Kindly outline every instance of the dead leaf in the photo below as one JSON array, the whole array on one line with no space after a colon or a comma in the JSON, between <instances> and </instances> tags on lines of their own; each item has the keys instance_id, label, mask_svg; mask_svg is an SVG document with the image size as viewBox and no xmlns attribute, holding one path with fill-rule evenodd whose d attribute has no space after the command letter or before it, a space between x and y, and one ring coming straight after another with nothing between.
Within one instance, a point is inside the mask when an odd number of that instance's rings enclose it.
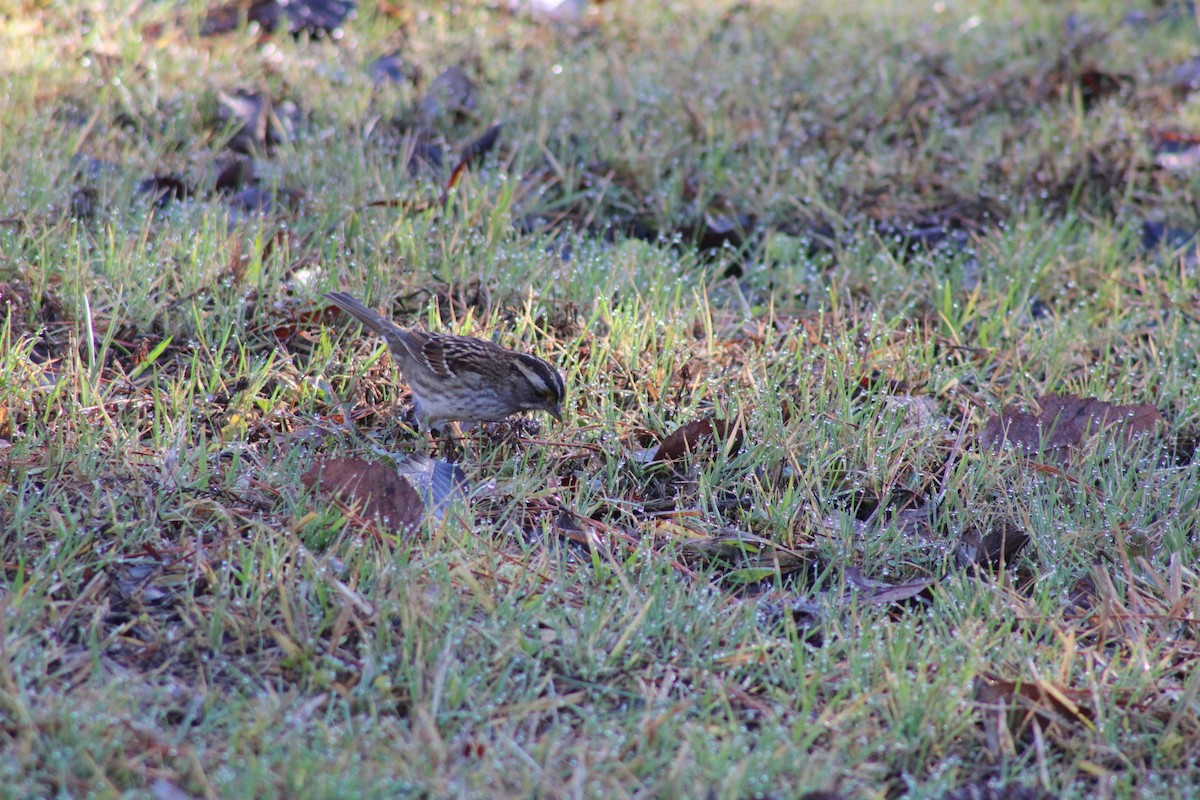
<instances>
[{"instance_id":1,"label":"dead leaf","mask_svg":"<svg viewBox=\"0 0 1200 800\"><path fill-rule=\"evenodd\" d=\"M399 51L380 56L370 63L367 69L372 83L378 85L389 83L406 81L408 76L404 60Z\"/></svg>"},{"instance_id":2,"label":"dead leaf","mask_svg":"<svg viewBox=\"0 0 1200 800\"><path fill-rule=\"evenodd\" d=\"M1036 402L1040 410L1037 414L1006 407L1001 414L990 417L978 438L985 446L995 451L1001 450L1006 442L1027 455L1043 452L1048 456L1065 461L1071 448L1080 446L1089 437L1104 429L1115 429L1119 436L1129 438L1155 432L1164 421L1157 408L1150 404L1134 405L1115 405L1093 398L1081 398L1077 396L1052 394L1039 397Z\"/></svg>"},{"instance_id":3,"label":"dead leaf","mask_svg":"<svg viewBox=\"0 0 1200 800\"><path fill-rule=\"evenodd\" d=\"M728 247L736 250L742 247L747 239L747 232L753 230L756 221L753 216L746 214L714 214L707 211L701 219L694 221L689 225L683 225L677 230L681 235L694 242L699 251L719 250Z\"/></svg>"},{"instance_id":4,"label":"dead leaf","mask_svg":"<svg viewBox=\"0 0 1200 800\"><path fill-rule=\"evenodd\" d=\"M1157 128L1152 128L1147 132L1151 149L1154 155L1185 152L1200 145L1200 135L1187 131Z\"/></svg>"},{"instance_id":5,"label":"dead leaf","mask_svg":"<svg viewBox=\"0 0 1200 800\"><path fill-rule=\"evenodd\" d=\"M1081 71L1078 77L1079 88L1084 108L1089 109L1106 96L1119 92L1126 87L1132 88L1134 84L1134 78L1127 74L1118 74L1105 72L1094 66L1086 66Z\"/></svg>"},{"instance_id":6,"label":"dead leaf","mask_svg":"<svg viewBox=\"0 0 1200 800\"><path fill-rule=\"evenodd\" d=\"M273 32L285 18L290 32L294 35L305 33L314 38L319 38L341 26L355 15L355 0L233 0L210 10L201 24L200 33L204 36L212 36L230 33L237 29L243 17L249 22L257 24L266 32Z\"/></svg>"},{"instance_id":7,"label":"dead leaf","mask_svg":"<svg viewBox=\"0 0 1200 800\"><path fill-rule=\"evenodd\" d=\"M98 209L99 195L96 189L92 187L76 187L72 192L68 205L70 218L76 219L84 222L91 221L96 215Z\"/></svg>"},{"instance_id":8,"label":"dead leaf","mask_svg":"<svg viewBox=\"0 0 1200 800\"><path fill-rule=\"evenodd\" d=\"M424 515L424 505L420 496L407 479L400 476L395 468L385 464L354 458L334 458L319 461L301 476L302 483L310 489L315 487L320 494L338 499L355 510L358 516L369 522L376 521L385 529L395 532L410 532L420 524Z\"/></svg>"},{"instance_id":9,"label":"dead leaf","mask_svg":"<svg viewBox=\"0 0 1200 800\"><path fill-rule=\"evenodd\" d=\"M1106 72L1092 64L1075 64L1071 65L1061 62L1059 66L1046 74L1046 80L1043 86L1043 98L1048 101L1054 101L1064 95L1069 97L1077 93L1085 111L1092 109L1099 101L1111 95L1132 89L1136 83L1132 75ZM1091 44L1103 40L1103 36L1091 37Z\"/></svg>"},{"instance_id":10,"label":"dead leaf","mask_svg":"<svg viewBox=\"0 0 1200 800\"><path fill-rule=\"evenodd\" d=\"M473 114L477 105L475 84L459 66L452 66L441 73L431 83L424 97L419 104L419 117L424 125L430 126L439 118L450 114L456 118Z\"/></svg>"},{"instance_id":11,"label":"dead leaf","mask_svg":"<svg viewBox=\"0 0 1200 800\"><path fill-rule=\"evenodd\" d=\"M173 202L183 202L195 193L182 177L176 174L165 174L163 175L155 175L140 182L137 186L137 193L147 195L155 207L162 208Z\"/></svg>"},{"instance_id":12,"label":"dead leaf","mask_svg":"<svg viewBox=\"0 0 1200 800\"><path fill-rule=\"evenodd\" d=\"M636 546L636 541L634 537L594 518L577 514L565 508L558 507L550 525L550 530L560 537L591 550L599 543L615 543L630 547Z\"/></svg>"},{"instance_id":13,"label":"dead leaf","mask_svg":"<svg viewBox=\"0 0 1200 800\"><path fill-rule=\"evenodd\" d=\"M551 529L555 534L574 543L590 549L593 542L588 530L581 522L581 518L577 515L562 508L552 522Z\"/></svg>"},{"instance_id":14,"label":"dead leaf","mask_svg":"<svg viewBox=\"0 0 1200 800\"><path fill-rule=\"evenodd\" d=\"M1092 616L1100 604L1097 583L1091 574L1082 576L1076 580L1067 596L1064 609L1064 618L1069 619L1084 619ZM1094 565L1092 569L1103 569L1098 565Z\"/></svg>"},{"instance_id":15,"label":"dead leaf","mask_svg":"<svg viewBox=\"0 0 1200 800\"><path fill-rule=\"evenodd\" d=\"M253 160L243 155L232 153L223 153L216 161L213 168L216 173L213 188L215 192L226 195L233 194L248 186L258 184L258 178Z\"/></svg>"},{"instance_id":16,"label":"dead leaf","mask_svg":"<svg viewBox=\"0 0 1200 800\"><path fill-rule=\"evenodd\" d=\"M926 540L931 539L936 535L935 524L936 520L935 509L932 504L927 503L919 506L912 506L904 508L892 515L888 520L887 525L895 528L901 537Z\"/></svg>"},{"instance_id":17,"label":"dead leaf","mask_svg":"<svg viewBox=\"0 0 1200 800\"><path fill-rule=\"evenodd\" d=\"M1019 526L1008 520L1002 520L995 523L984 533L976 526L970 526L962 535L955 551L956 561L960 568L966 568L973 565L998 569L1011 564L1016 555L1025 547L1030 538Z\"/></svg>"},{"instance_id":18,"label":"dead leaf","mask_svg":"<svg viewBox=\"0 0 1200 800\"><path fill-rule=\"evenodd\" d=\"M482 134L462 148L460 156L460 163L469 163L479 160L492 151L499 140L502 127L502 123L495 123Z\"/></svg>"},{"instance_id":19,"label":"dead leaf","mask_svg":"<svg viewBox=\"0 0 1200 800\"><path fill-rule=\"evenodd\" d=\"M301 207L305 199L305 193L301 190L284 187L273 188L262 186L253 186L238 191L228 198L229 206L236 211L255 214L272 215L280 213L285 210L294 211Z\"/></svg>"},{"instance_id":20,"label":"dead leaf","mask_svg":"<svg viewBox=\"0 0 1200 800\"><path fill-rule=\"evenodd\" d=\"M1093 697L1089 692L1055 686L1042 679L1023 681L1010 680L987 674L975 678L975 701L994 714L1008 714L1000 721L1019 737L1030 734L1030 725L1035 724L1044 729L1056 724L1079 724L1091 729L1094 713L1085 703Z\"/></svg>"},{"instance_id":21,"label":"dead leaf","mask_svg":"<svg viewBox=\"0 0 1200 800\"><path fill-rule=\"evenodd\" d=\"M911 600L916 600L922 603L929 603L932 587L938 582L936 578L928 577L912 578L897 585L866 578L858 567L847 567L844 573L847 585L857 591L857 599L862 602L878 605L891 605L904 603Z\"/></svg>"},{"instance_id":22,"label":"dead leaf","mask_svg":"<svg viewBox=\"0 0 1200 800\"><path fill-rule=\"evenodd\" d=\"M678 460L690 454L702 453L712 456L722 453L724 442L729 441L729 452L736 452L742 445L743 433L740 425L733 421L713 418L693 421L682 426L671 433L654 449L647 454L647 463L662 463Z\"/></svg>"},{"instance_id":23,"label":"dead leaf","mask_svg":"<svg viewBox=\"0 0 1200 800\"><path fill-rule=\"evenodd\" d=\"M217 123L223 127L235 127L234 132L226 144L226 148L233 152L251 156L270 152L277 145L289 139L299 112L292 103L286 101L276 104L263 93L239 89L231 92L220 91L217 97L219 105Z\"/></svg>"}]
</instances>

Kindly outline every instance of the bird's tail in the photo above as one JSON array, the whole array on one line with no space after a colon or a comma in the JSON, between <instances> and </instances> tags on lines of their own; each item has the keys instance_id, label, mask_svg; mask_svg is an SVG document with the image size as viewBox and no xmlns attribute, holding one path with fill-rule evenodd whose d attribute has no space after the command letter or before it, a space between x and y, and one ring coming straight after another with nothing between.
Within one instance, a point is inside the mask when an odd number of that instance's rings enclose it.
<instances>
[{"instance_id":1,"label":"bird's tail","mask_svg":"<svg viewBox=\"0 0 1200 800\"><path fill-rule=\"evenodd\" d=\"M379 335L389 338L395 333L396 327L393 323L367 307L354 297L348 294L340 292L328 292L325 297Z\"/></svg>"}]
</instances>

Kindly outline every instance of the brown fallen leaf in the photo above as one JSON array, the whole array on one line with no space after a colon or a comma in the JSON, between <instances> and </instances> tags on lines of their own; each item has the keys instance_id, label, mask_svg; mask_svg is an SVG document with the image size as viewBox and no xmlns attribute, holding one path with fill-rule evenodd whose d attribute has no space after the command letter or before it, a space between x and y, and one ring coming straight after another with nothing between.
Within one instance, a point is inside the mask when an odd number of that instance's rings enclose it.
<instances>
[{"instance_id":1,"label":"brown fallen leaf","mask_svg":"<svg viewBox=\"0 0 1200 800\"><path fill-rule=\"evenodd\" d=\"M1080 446L1088 437L1106 429L1112 429L1121 436L1127 438L1153 433L1164 421L1157 408L1150 404L1132 405L1116 405L1093 398L1081 398L1075 395L1050 394L1039 397L1036 402L1039 410L1036 414L1007 407L1000 414L990 417L979 435L981 444L995 451L1001 450L1006 442L1030 456L1041 451L1048 456L1065 461L1071 448Z\"/></svg>"},{"instance_id":2,"label":"brown fallen leaf","mask_svg":"<svg viewBox=\"0 0 1200 800\"><path fill-rule=\"evenodd\" d=\"M276 146L292 138L295 119L294 103L286 102L278 103L264 93L242 89L227 91L222 90L217 93L217 115L210 123L220 129L230 128L234 131L224 146L231 152L251 156L260 155L272 152Z\"/></svg>"},{"instance_id":3,"label":"brown fallen leaf","mask_svg":"<svg viewBox=\"0 0 1200 800\"><path fill-rule=\"evenodd\" d=\"M456 118L473 115L477 105L477 92L475 83L460 66L451 66L438 75L430 84L424 96L418 104L419 119L426 126L431 126L439 118L452 115Z\"/></svg>"},{"instance_id":4,"label":"brown fallen leaf","mask_svg":"<svg viewBox=\"0 0 1200 800\"><path fill-rule=\"evenodd\" d=\"M1044 729L1057 724L1076 725L1092 728L1094 713L1085 703L1093 697L1089 692L1056 686L1042 679L1024 680L1011 680L984 674L975 678L975 701L985 710L997 715L999 723L1019 737L1030 735L1030 725L1035 724Z\"/></svg>"},{"instance_id":5,"label":"brown fallen leaf","mask_svg":"<svg viewBox=\"0 0 1200 800\"><path fill-rule=\"evenodd\" d=\"M1096 579L1089 573L1077 579L1067 595L1064 610L1064 617L1069 620L1084 619L1091 617L1097 611L1101 604ZM1103 569L1102 565L1096 564L1093 569Z\"/></svg>"},{"instance_id":6,"label":"brown fallen leaf","mask_svg":"<svg viewBox=\"0 0 1200 800\"><path fill-rule=\"evenodd\" d=\"M735 249L742 247L747 239L747 232L752 230L756 220L748 214L726 214L706 212L701 218L676 228L678 233L695 243L697 249L701 251L718 250L728 247Z\"/></svg>"},{"instance_id":7,"label":"brown fallen leaf","mask_svg":"<svg viewBox=\"0 0 1200 800\"><path fill-rule=\"evenodd\" d=\"M955 555L958 566L965 569L971 566L986 567L997 569L1011 564L1016 555L1026 546L1030 537L1016 524L1007 520L996 521L987 531L982 531L975 525L964 531L956 548Z\"/></svg>"},{"instance_id":8,"label":"brown fallen leaf","mask_svg":"<svg viewBox=\"0 0 1200 800\"><path fill-rule=\"evenodd\" d=\"M257 328L255 332L263 332L270 331L280 343L286 344L298 334L307 334L313 330L331 326L335 323L340 312L336 307L329 306L324 308L315 310L308 310L297 307L283 310L289 315L282 319L275 319L265 320L261 327ZM235 279L240 280L235 272Z\"/></svg>"},{"instance_id":9,"label":"brown fallen leaf","mask_svg":"<svg viewBox=\"0 0 1200 800\"><path fill-rule=\"evenodd\" d=\"M322 495L335 498L353 508L359 517L368 522L377 521L381 527L394 532L410 532L420 524L424 515L424 502L408 480L400 476L394 468L385 464L354 458L334 458L319 461L301 476L302 483L308 488L315 488Z\"/></svg>"},{"instance_id":10,"label":"brown fallen leaf","mask_svg":"<svg viewBox=\"0 0 1200 800\"><path fill-rule=\"evenodd\" d=\"M716 455L722 452L723 443L730 440L729 452L735 452L741 447L743 436L742 428L735 422L723 419L701 419L685 424L671 433L654 449L648 454L647 463L662 463L677 460L693 453L705 453L709 455Z\"/></svg>"},{"instance_id":11,"label":"brown fallen leaf","mask_svg":"<svg viewBox=\"0 0 1200 800\"><path fill-rule=\"evenodd\" d=\"M1079 78L1080 89L1085 108L1089 108L1095 103L1107 95L1119 92L1126 87L1132 87L1134 80L1132 75L1108 73L1093 66L1084 68L1081 72Z\"/></svg>"},{"instance_id":12,"label":"brown fallen leaf","mask_svg":"<svg viewBox=\"0 0 1200 800\"><path fill-rule=\"evenodd\" d=\"M577 514L565 508L559 508L549 527L550 532L589 550L594 549L597 545L613 537L624 539L624 535L599 520ZM626 544L632 543L626 540Z\"/></svg>"},{"instance_id":13,"label":"brown fallen leaf","mask_svg":"<svg viewBox=\"0 0 1200 800\"><path fill-rule=\"evenodd\" d=\"M923 603L929 602L932 587L939 581L935 578L929 577L913 578L894 585L866 578L858 567L847 567L844 573L847 585L856 590L859 601L876 605L892 605L904 603L911 600Z\"/></svg>"},{"instance_id":14,"label":"brown fallen leaf","mask_svg":"<svg viewBox=\"0 0 1200 800\"><path fill-rule=\"evenodd\" d=\"M498 122L492 125L482 134L462 147L460 154L460 163L470 163L480 160L494 149L499 139L503 124Z\"/></svg>"},{"instance_id":15,"label":"brown fallen leaf","mask_svg":"<svg viewBox=\"0 0 1200 800\"><path fill-rule=\"evenodd\" d=\"M213 191L219 194L229 195L241 190L247 186L254 185L259 182L254 161L246 155L230 152L224 152L215 160L212 169L215 174L213 186Z\"/></svg>"},{"instance_id":16,"label":"brown fallen leaf","mask_svg":"<svg viewBox=\"0 0 1200 800\"><path fill-rule=\"evenodd\" d=\"M282 21L286 20L289 32L295 35L305 33L314 38L320 38L340 27L356 15L354 0L232 0L209 10L200 25L201 36L218 36L236 31L244 17L246 21L257 24L268 33L276 30Z\"/></svg>"},{"instance_id":17,"label":"brown fallen leaf","mask_svg":"<svg viewBox=\"0 0 1200 800\"><path fill-rule=\"evenodd\" d=\"M284 187L251 186L234 193L228 197L229 206L236 211L254 214L272 215L287 211L295 211L301 207L306 196L302 190Z\"/></svg>"},{"instance_id":18,"label":"brown fallen leaf","mask_svg":"<svg viewBox=\"0 0 1200 800\"><path fill-rule=\"evenodd\" d=\"M937 521L936 511L932 502L913 507L906 507L895 513L888 520L887 525L894 528L901 537L922 540L932 539L936 534L936 527Z\"/></svg>"},{"instance_id":19,"label":"brown fallen leaf","mask_svg":"<svg viewBox=\"0 0 1200 800\"><path fill-rule=\"evenodd\" d=\"M180 175L172 174L156 174L138 183L136 190L139 194L145 195L150 202L157 208L164 208L172 202L181 202L193 196L195 192Z\"/></svg>"},{"instance_id":20,"label":"brown fallen leaf","mask_svg":"<svg viewBox=\"0 0 1200 800\"><path fill-rule=\"evenodd\" d=\"M399 83L408 80L411 68L406 65L402 52L396 51L376 57L368 66L367 70L372 83L376 85L381 85L389 83Z\"/></svg>"}]
</instances>

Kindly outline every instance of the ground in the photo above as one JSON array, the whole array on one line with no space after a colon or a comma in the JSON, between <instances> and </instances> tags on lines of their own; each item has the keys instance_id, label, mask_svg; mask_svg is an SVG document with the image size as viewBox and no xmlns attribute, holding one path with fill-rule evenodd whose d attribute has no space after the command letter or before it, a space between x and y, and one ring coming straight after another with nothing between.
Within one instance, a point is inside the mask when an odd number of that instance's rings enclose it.
<instances>
[{"instance_id":1,"label":"ground","mask_svg":"<svg viewBox=\"0 0 1200 800\"><path fill-rule=\"evenodd\" d=\"M803 797L888 798L1189 797L1200 780L1200 576L1197 572L1200 277L1195 248L1200 145L1198 23L1185 3L642 3L608 0L556 19L524 3L296 3L283 15L270 3L12 3L0 12L0 469L8 479L0 504L0 793L14 797ZM478 336L552 361L569 387L562 423L543 415L431 432L413 429L408 388L383 346L322 297L345 290L405 326Z\"/></svg>"}]
</instances>

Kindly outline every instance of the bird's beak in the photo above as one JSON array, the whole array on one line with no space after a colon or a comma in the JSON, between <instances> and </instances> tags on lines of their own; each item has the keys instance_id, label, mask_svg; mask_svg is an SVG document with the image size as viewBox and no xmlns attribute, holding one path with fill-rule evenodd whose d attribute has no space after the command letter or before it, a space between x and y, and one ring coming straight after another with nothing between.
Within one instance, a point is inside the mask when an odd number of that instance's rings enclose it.
<instances>
[{"instance_id":1,"label":"bird's beak","mask_svg":"<svg viewBox=\"0 0 1200 800\"><path fill-rule=\"evenodd\" d=\"M556 404L556 405L546 410L555 418L556 421L562 423L562 411L561 404Z\"/></svg>"}]
</instances>

